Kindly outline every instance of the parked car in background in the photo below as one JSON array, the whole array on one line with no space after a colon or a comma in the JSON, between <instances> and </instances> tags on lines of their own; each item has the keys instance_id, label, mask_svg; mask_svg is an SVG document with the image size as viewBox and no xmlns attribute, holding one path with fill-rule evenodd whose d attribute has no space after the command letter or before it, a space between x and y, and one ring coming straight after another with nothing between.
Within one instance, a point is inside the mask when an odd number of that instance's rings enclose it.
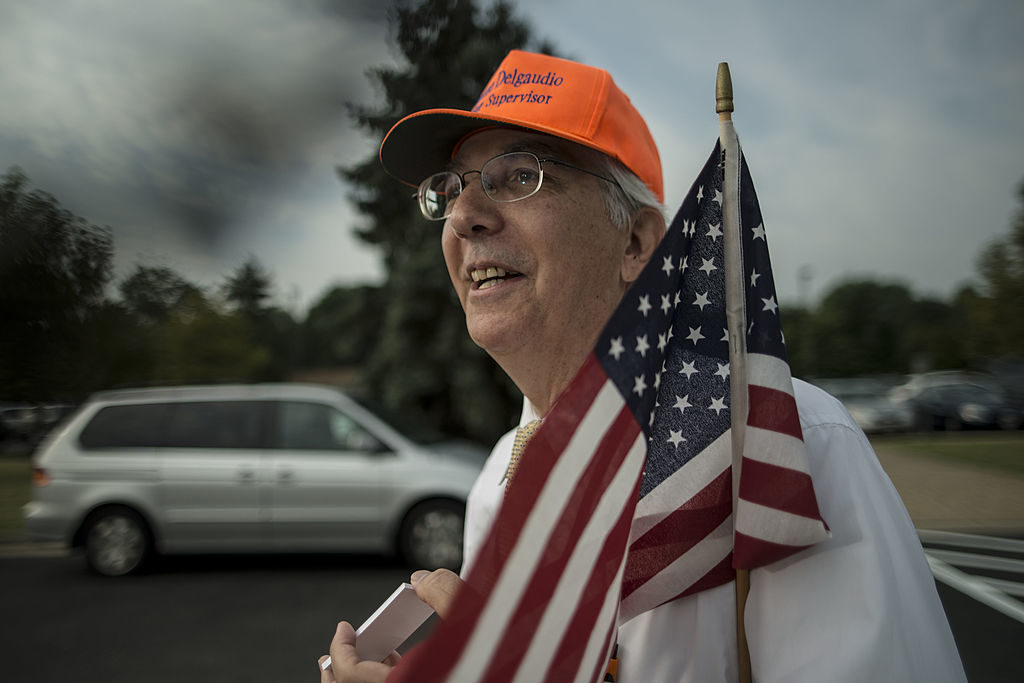
<instances>
[{"instance_id":1,"label":"parked car in background","mask_svg":"<svg viewBox=\"0 0 1024 683\"><path fill-rule=\"evenodd\" d=\"M987 388L998 390L1000 385L996 377L987 373L963 370L942 370L908 375L906 381L891 388L890 396L895 402L900 403L913 399L921 392L928 388L964 384L971 384Z\"/></svg>"},{"instance_id":2,"label":"parked car in background","mask_svg":"<svg viewBox=\"0 0 1024 683\"><path fill-rule=\"evenodd\" d=\"M30 449L36 446L58 422L73 411L74 406L62 403L0 403L0 444L17 443Z\"/></svg>"},{"instance_id":3,"label":"parked car in background","mask_svg":"<svg viewBox=\"0 0 1024 683\"><path fill-rule=\"evenodd\" d=\"M881 381L869 378L833 378L814 380L816 384L841 401L864 432L869 434L874 433L909 431L913 426L913 414L908 406L894 402L889 395L889 386Z\"/></svg>"},{"instance_id":4,"label":"parked car in background","mask_svg":"<svg viewBox=\"0 0 1024 683\"><path fill-rule=\"evenodd\" d=\"M20 441L27 440L33 432L35 425L35 409L33 405L22 403L2 403L0 407L0 441Z\"/></svg>"},{"instance_id":5,"label":"parked car in background","mask_svg":"<svg viewBox=\"0 0 1024 683\"><path fill-rule=\"evenodd\" d=\"M916 427L926 430L938 429L955 430L975 428L980 429L1018 429L1024 421L1024 413L998 387L959 382L924 388L905 402L914 410Z\"/></svg>"},{"instance_id":6,"label":"parked car in background","mask_svg":"<svg viewBox=\"0 0 1024 683\"><path fill-rule=\"evenodd\" d=\"M487 454L479 447L451 443L426 446L411 440L345 394L329 387L294 384L264 384L180 387L99 392L43 441L33 458L33 496L25 508L26 530L33 540L57 540L84 549L89 566L103 575L134 573L154 553L197 553L337 551L397 553L414 567L460 567L465 500Z\"/></svg>"}]
</instances>

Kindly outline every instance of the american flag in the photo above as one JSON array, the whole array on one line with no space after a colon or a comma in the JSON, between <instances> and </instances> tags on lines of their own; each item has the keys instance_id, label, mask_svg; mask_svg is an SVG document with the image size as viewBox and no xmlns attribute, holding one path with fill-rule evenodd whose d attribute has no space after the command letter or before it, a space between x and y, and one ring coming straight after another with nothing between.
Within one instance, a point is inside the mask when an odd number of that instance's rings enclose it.
<instances>
[{"instance_id":1,"label":"american flag","mask_svg":"<svg viewBox=\"0 0 1024 683\"><path fill-rule=\"evenodd\" d=\"M601 681L620 623L670 600L731 581L737 567L761 566L827 538L809 477L782 334L764 232L756 197L730 122L689 193L650 263L624 298L576 378L546 418L521 458L515 481L448 617L426 643L401 661L389 681Z\"/></svg>"},{"instance_id":2,"label":"american flag","mask_svg":"<svg viewBox=\"0 0 1024 683\"><path fill-rule=\"evenodd\" d=\"M828 531L820 516L808 468L786 354L763 223L752 181L731 122L724 122L719 141L681 207L652 264L618 310L596 349L606 370L629 401L637 422L645 426L648 452L622 589L620 622L673 599L731 581L737 568L754 568L774 561L827 538Z\"/></svg>"}]
</instances>

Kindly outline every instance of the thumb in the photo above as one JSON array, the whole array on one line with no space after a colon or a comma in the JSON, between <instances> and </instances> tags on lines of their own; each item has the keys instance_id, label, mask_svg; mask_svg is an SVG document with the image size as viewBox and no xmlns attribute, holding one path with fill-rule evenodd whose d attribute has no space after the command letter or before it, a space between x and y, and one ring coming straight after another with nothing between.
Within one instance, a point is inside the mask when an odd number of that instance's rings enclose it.
<instances>
[{"instance_id":1,"label":"thumb","mask_svg":"<svg viewBox=\"0 0 1024 683\"><path fill-rule=\"evenodd\" d=\"M432 572L421 570L414 573L410 580L419 599L432 607L441 619L445 619L449 614L456 595L463 585L463 581L453 572L447 569L439 569Z\"/></svg>"}]
</instances>

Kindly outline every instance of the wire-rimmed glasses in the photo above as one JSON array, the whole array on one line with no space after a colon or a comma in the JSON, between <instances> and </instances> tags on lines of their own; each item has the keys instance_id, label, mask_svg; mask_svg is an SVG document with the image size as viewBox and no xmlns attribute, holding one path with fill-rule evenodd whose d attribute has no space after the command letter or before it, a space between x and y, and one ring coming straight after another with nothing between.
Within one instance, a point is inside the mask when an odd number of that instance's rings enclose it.
<instances>
[{"instance_id":1,"label":"wire-rimmed glasses","mask_svg":"<svg viewBox=\"0 0 1024 683\"><path fill-rule=\"evenodd\" d=\"M478 170L472 170L461 173L445 171L430 176L420 184L417 195L423 217L433 221L442 220L449 216L455 201L465 188L465 177L474 173L478 174L485 193L491 200L498 202L513 202L528 198L538 192L543 182L543 164L551 162L580 171L617 185L616 181L566 162L555 159L542 159L530 152L511 152L491 158Z\"/></svg>"}]
</instances>

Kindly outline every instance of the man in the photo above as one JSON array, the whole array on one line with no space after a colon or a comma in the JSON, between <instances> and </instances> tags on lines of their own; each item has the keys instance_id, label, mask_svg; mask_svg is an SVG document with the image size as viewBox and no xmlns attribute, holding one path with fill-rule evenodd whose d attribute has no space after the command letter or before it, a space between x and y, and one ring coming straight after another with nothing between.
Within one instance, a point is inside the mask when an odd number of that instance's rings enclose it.
<instances>
[{"instance_id":1,"label":"man","mask_svg":"<svg viewBox=\"0 0 1024 683\"><path fill-rule=\"evenodd\" d=\"M426 218L443 221L441 243L449 273L464 310L470 336L494 358L524 393L523 425L544 417L575 375L630 284L637 279L664 233L662 174L657 149L642 118L606 72L552 57L515 51L501 64L472 112L433 109L406 117L391 130L381 147L381 161L392 175L419 188L420 206ZM786 560L753 571L745 620L755 681L963 681L964 674L913 525L860 429L834 399L802 382L794 386L817 497L833 538ZM632 619L618 628L619 682L736 681L735 595L731 583L668 602ZM515 430L499 440L470 495L466 519L465 564L471 565L503 499ZM334 672L325 671L322 681L383 680L395 659L380 663L357 661L351 627L342 622L331 645ZM415 573L416 593L444 617L461 581L451 572Z\"/></svg>"}]
</instances>

